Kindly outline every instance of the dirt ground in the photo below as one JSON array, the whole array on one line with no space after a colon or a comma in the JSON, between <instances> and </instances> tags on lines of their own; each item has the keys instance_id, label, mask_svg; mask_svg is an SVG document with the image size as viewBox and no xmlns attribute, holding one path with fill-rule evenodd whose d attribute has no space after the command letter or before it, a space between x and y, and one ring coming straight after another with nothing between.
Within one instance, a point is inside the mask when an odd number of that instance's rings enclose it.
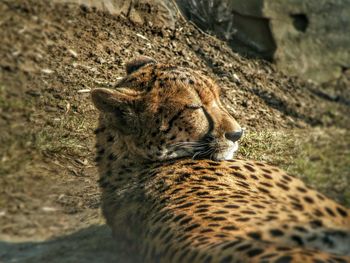
<instances>
[{"instance_id":1,"label":"dirt ground","mask_svg":"<svg viewBox=\"0 0 350 263\"><path fill-rule=\"evenodd\" d=\"M95 87L108 86L124 75L124 63L139 54L151 56L160 61L171 61L177 64L201 70L213 77L223 89L223 99L230 111L247 131L240 152L240 156L263 160L279 165L291 172L300 176L316 188L350 207L350 131L350 97L349 92L350 72L345 72L342 78L321 86L281 74L268 62L246 59L232 52L225 43L200 32L190 24L178 22L175 30L140 27L122 18L77 5L57 4L43 0L2 0L0 7L0 262L125 262L122 253L115 253L115 245L99 211L99 190L96 183L98 176L94 162L94 130L96 126L97 114L89 98L89 91Z\"/></svg>"}]
</instances>

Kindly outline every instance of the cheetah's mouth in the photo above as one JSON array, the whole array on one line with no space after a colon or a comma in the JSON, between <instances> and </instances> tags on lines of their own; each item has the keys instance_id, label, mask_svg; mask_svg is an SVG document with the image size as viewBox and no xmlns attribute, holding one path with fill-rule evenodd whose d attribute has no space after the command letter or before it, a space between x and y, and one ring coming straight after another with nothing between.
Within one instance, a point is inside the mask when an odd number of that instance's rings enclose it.
<instances>
[{"instance_id":1,"label":"cheetah's mouth","mask_svg":"<svg viewBox=\"0 0 350 263\"><path fill-rule=\"evenodd\" d=\"M181 142L174 144L170 156L169 154L170 159L184 157L192 157L192 159L210 159L216 161L229 160L233 159L234 156L238 149L238 142L234 142L227 140L221 141L214 138L209 137L197 142Z\"/></svg>"}]
</instances>

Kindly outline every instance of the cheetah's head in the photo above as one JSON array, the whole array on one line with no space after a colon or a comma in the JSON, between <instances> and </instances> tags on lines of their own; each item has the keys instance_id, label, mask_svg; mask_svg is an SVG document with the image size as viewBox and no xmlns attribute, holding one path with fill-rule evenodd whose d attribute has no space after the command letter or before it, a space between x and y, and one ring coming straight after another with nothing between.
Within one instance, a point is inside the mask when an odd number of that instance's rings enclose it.
<instances>
[{"instance_id":1,"label":"cheetah's head","mask_svg":"<svg viewBox=\"0 0 350 263\"><path fill-rule=\"evenodd\" d=\"M125 143L128 151L132 154L151 161L161 161L184 157L201 158L209 158L215 160L223 160L232 159L238 148L238 141L242 135L242 129L221 103L219 96L219 87L209 78L197 71L166 64L161 64L150 58L142 57L127 63L127 71L128 75L119 82L114 89L97 88L92 91L92 99L95 105L109 120L109 126L118 137L117 143Z\"/></svg>"}]
</instances>

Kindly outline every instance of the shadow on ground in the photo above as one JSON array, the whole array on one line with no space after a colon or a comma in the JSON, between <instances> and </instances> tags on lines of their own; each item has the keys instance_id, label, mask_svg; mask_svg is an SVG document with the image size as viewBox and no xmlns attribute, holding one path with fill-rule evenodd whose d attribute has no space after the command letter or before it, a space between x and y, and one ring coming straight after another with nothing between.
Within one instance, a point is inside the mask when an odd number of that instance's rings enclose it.
<instances>
[{"instance_id":1,"label":"shadow on ground","mask_svg":"<svg viewBox=\"0 0 350 263\"><path fill-rule=\"evenodd\" d=\"M112 238L110 229L106 226L94 225L87 228L83 229L71 234L54 239L40 242L36 241L26 241L14 242L0 241L0 262L5 263L15 262L22 263L40 263L47 262L56 263L60 262L71 263L69 262L90 263L96 262L105 263L131 262L126 259L124 254L122 257L120 253L116 253L117 247L117 243Z\"/></svg>"}]
</instances>

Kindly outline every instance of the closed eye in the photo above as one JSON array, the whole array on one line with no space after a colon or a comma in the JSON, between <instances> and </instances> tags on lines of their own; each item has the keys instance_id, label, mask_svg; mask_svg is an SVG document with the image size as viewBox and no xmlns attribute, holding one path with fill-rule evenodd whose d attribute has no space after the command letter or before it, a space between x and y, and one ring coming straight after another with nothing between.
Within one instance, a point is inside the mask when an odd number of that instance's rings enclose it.
<instances>
[{"instance_id":1,"label":"closed eye","mask_svg":"<svg viewBox=\"0 0 350 263\"><path fill-rule=\"evenodd\" d=\"M189 104L185 106L186 108L191 109L195 109L193 110L198 109L199 109L203 107L201 104Z\"/></svg>"}]
</instances>

